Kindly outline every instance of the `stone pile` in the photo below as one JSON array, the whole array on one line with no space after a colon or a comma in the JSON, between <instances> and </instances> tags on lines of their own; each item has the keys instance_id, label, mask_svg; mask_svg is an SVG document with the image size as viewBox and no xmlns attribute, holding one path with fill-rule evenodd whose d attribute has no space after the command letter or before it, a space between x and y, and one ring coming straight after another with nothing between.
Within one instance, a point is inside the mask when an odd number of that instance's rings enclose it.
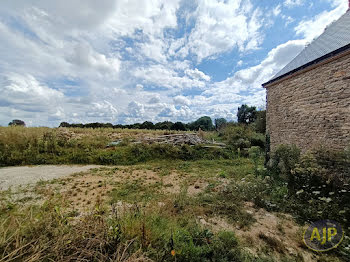
<instances>
[{"instance_id":1,"label":"stone pile","mask_svg":"<svg viewBox=\"0 0 350 262\"><path fill-rule=\"evenodd\" d=\"M199 137L197 134L193 133L184 133L182 134L177 134L163 135L155 137L150 137L144 138L137 142L142 143L152 144L155 143L163 144L182 145L184 144L191 145L206 144L210 142L204 139Z\"/></svg>"}]
</instances>

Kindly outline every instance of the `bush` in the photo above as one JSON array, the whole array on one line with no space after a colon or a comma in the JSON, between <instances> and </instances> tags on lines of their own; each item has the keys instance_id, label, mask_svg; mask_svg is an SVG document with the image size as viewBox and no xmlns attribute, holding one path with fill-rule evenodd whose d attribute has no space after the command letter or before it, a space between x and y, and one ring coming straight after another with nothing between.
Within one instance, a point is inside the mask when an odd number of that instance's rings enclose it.
<instances>
[{"instance_id":1,"label":"bush","mask_svg":"<svg viewBox=\"0 0 350 262\"><path fill-rule=\"evenodd\" d=\"M298 162L300 158L300 149L298 148L294 145L279 145L275 151L273 153L270 162L269 167L272 174L275 178L279 178L290 179L291 177L291 172L292 170Z\"/></svg>"},{"instance_id":2,"label":"bush","mask_svg":"<svg viewBox=\"0 0 350 262\"><path fill-rule=\"evenodd\" d=\"M349 164L349 158L348 151L340 152L335 152L324 148L311 151L300 156L300 150L293 146L280 145L276 150L272 156L270 166L270 172L273 178L265 188L260 188L258 184L256 188L260 189L256 195L260 197L254 200L256 204L267 209L273 209L294 214L300 222L311 221L315 221L323 219L333 219L345 225L345 228L349 227L350 208L349 179L350 173L348 172Z\"/></svg>"},{"instance_id":3,"label":"bush","mask_svg":"<svg viewBox=\"0 0 350 262\"><path fill-rule=\"evenodd\" d=\"M229 123L225 128L219 131L219 133L223 138L226 143L231 146L236 150L240 150L241 151L252 146L257 146L261 148L261 149L265 149L265 137L263 134L257 133L254 130L251 126L240 124Z\"/></svg>"}]
</instances>

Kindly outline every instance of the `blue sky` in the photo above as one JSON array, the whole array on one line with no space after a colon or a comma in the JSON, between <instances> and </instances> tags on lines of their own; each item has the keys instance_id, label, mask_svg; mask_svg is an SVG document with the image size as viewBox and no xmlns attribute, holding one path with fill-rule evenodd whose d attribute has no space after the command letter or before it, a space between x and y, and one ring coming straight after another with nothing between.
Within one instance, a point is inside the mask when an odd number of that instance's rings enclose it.
<instances>
[{"instance_id":1,"label":"blue sky","mask_svg":"<svg viewBox=\"0 0 350 262\"><path fill-rule=\"evenodd\" d=\"M12 119L22 119L30 126L57 126L61 121L86 123L93 122L130 123L148 121L192 121L206 114L213 118L224 117L230 120L235 120L238 105L245 103L262 108L265 104L265 90L260 86L280 70L310 42L324 31L326 26L346 12L348 5L348 0L321 0L317 1L295 0L225 0L199 0L195 1L175 0L64 0L58 1L36 0L3 0L0 9L0 125L6 126Z\"/></svg>"}]
</instances>

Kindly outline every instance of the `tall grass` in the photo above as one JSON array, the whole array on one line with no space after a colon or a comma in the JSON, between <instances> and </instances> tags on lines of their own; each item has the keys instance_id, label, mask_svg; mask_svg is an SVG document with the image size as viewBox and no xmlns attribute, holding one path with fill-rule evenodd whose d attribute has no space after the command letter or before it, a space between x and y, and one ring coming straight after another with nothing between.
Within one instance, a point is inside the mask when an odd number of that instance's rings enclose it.
<instances>
[{"instance_id":1,"label":"tall grass","mask_svg":"<svg viewBox=\"0 0 350 262\"><path fill-rule=\"evenodd\" d=\"M0 202L0 261L136 261L251 261L252 257L243 252L236 237L233 232L222 232L214 233L198 224L193 216L186 215L176 216L167 209L162 210L159 208L134 206L122 216L113 210L110 212L98 203L89 215L79 218L75 218L76 214L68 209L65 200L58 195L53 195L42 206L28 205L22 206L15 203Z\"/></svg>"},{"instance_id":2,"label":"tall grass","mask_svg":"<svg viewBox=\"0 0 350 262\"><path fill-rule=\"evenodd\" d=\"M120 164L133 164L152 160L163 159L179 159L186 160L231 158L234 154L230 150L213 148L203 148L199 146L177 146L157 144L150 145L140 144L132 144L128 143L128 138L143 135L156 135L169 133L168 131L150 130L140 130L110 129L106 128L96 129L61 129L39 128L7 127L0 127L0 166L24 165L33 164ZM125 142L120 146L112 148L106 148L106 145L112 140L114 135L126 137Z\"/></svg>"}]
</instances>

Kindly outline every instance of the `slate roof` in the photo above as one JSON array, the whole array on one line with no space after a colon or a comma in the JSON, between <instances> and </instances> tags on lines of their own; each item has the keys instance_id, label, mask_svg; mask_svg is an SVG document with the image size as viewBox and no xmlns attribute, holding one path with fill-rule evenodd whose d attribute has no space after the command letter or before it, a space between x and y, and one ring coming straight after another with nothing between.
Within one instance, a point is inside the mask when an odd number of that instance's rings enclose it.
<instances>
[{"instance_id":1,"label":"slate roof","mask_svg":"<svg viewBox=\"0 0 350 262\"><path fill-rule=\"evenodd\" d=\"M319 62L327 58L345 50L350 48L350 11L347 11L343 16L333 23L326 28L324 32L309 45L286 66L279 72L268 82L262 85L264 86L295 72L306 67Z\"/></svg>"}]
</instances>

